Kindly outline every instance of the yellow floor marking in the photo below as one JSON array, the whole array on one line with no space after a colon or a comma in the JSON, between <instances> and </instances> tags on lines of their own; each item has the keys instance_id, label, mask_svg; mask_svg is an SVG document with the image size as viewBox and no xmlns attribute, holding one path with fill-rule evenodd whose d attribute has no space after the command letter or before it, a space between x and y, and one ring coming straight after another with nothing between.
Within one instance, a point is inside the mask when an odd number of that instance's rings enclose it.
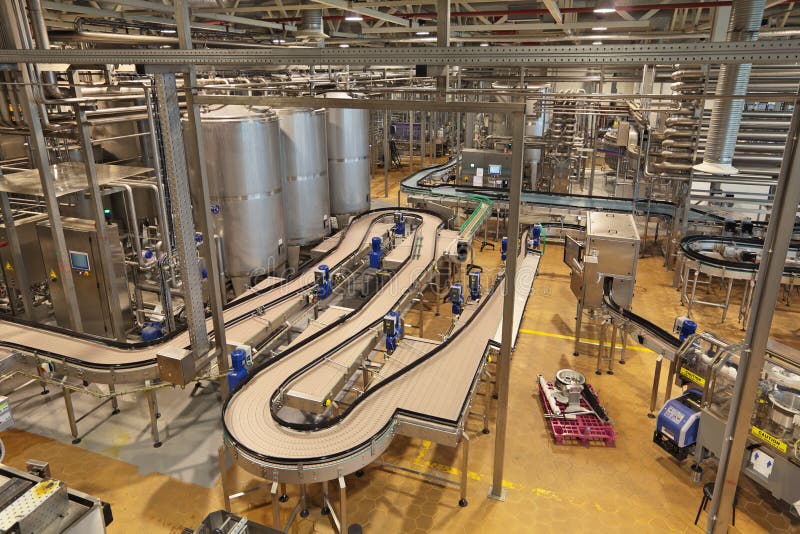
<instances>
[{"instance_id":1,"label":"yellow floor marking","mask_svg":"<svg viewBox=\"0 0 800 534\"><path fill-rule=\"evenodd\" d=\"M422 440L420 450L413 463L415 466L428 468L443 473L455 476L459 476L461 471L454 467L423 459L431 448L433 442L426 440ZM565 501L572 505L577 505L582 506L588 504L582 501L578 501L572 497L563 498L555 492L544 488L528 488L523 485L503 480L503 487L518 491L531 491L535 496L561 502ZM490 478L482 474L472 471L468 471L468 478L472 480L479 481ZM594 508L598 511L606 512L598 503L593 503Z\"/></svg>"},{"instance_id":2,"label":"yellow floor marking","mask_svg":"<svg viewBox=\"0 0 800 534\"><path fill-rule=\"evenodd\" d=\"M574 340L574 336L528 329L521 329L518 331L525 334L569 340ZM637 347L628 345L627 350L631 350L654 353L653 351L645 347ZM579 340L585 344L595 345L595 346L599 344L599 340L583 338ZM620 350L623 346L618 344L614 347ZM606 342L604 346L609 348L610 343Z\"/></svg>"}]
</instances>

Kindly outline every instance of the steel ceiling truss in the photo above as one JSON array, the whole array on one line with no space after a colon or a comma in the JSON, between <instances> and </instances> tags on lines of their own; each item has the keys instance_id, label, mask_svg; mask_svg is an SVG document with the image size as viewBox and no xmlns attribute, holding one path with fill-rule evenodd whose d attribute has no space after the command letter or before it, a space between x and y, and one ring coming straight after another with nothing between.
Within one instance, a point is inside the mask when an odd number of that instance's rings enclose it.
<instances>
[{"instance_id":1,"label":"steel ceiling truss","mask_svg":"<svg viewBox=\"0 0 800 534\"><path fill-rule=\"evenodd\" d=\"M0 63L72 64L77 65L97 64L202 65L223 65L255 67L273 65L369 65L408 66L420 64L435 65L472 66L640 65L657 63L680 64L723 64L727 63L782 64L800 62L800 39L770 41L707 43L686 43L588 46L492 47L480 48L432 47L418 48L279 48L255 50L240 49L226 50L109 49L105 50L0 50Z\"/></svg>"}]
</instances>

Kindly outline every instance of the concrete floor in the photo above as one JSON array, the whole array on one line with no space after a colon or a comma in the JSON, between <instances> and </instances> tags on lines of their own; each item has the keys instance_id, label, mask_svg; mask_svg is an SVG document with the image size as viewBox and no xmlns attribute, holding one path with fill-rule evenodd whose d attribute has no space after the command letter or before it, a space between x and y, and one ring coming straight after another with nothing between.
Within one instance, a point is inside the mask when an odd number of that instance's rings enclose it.
<instances>
[{"instance_id":1,"label":"concrete floor","mask_svg":"<svg viewBox=\"0 0 800 534\"><path fill-rule=\"evenodd\" d=\"M568 268L561 262L562 249L552 244L546 250L527 308L512 366L504 478L506 501L499 502L485 498L491 482L494 434L482 435L480 420L472 419L469 425L470 449L468 507L458 507L458 487L431 483L408 473L370 466L362 477L347 477L349 522L362 524L366 532L530 532L535 530L583 532L700 532L706 521L703 513L697 528L692 524L701 496L701 487L690 484L688 462L678 463L652 443L653 420L647 418L655 355L637 347L629 351L627 365L615 365L616 374L596 376L591 344L580 357L572 357L575 301L568 285ZM91 431L78 446L71 445L62 402L54 391L49 401L38 395L39 386L29 385L13 395L17 428L0 434L7 448L7 464L21 468L28 457L49 461L55 477L80 490L110 502L116 519L109 532L180 532L183 527L195 527L206 514L223 506L215 450L221 443L218 406L212 392L190 401L189 390L164 390L159 396L166 442L158 451L151 446L144 401L130 400L122 405L123 412ZM552 379L556 371L567 366L585 373L615 423L616 446L556 445L548 433L536 387L538 373ZM685 313L659 256L640 260L634 310L668 329L675 316ZM460 452L421 440L396 438L383 460L403 467L457 480ZM790 520L776 501L744 479L736 516L738 532L800 532L800 522ZM772 332L777 339L800 349L797 335L799 303L790 308L779 303ZM720 310L700 307L694 315L701 328L712 330L733 341L744 336L732 313L725 325L719 322ZM234 503L234 511L244 512L253 521L271 522L272 511L265 490ZM312 505L310 517L296 522L292 532L331 532L327 519ZM88 430L107 417L110 407L105 405L80 424ZM439 319L428 313L426 335L434 335L437 323L448 320L445 306ZM243 489L258 483L237 468L233 473ZM476 256L483 265L496 265L498 251ZM383 181L381 172L373 182L373 198L382 197ZM74 395L80 414L97 402ZM396 174L407 174L407 168L393 174L389 200L397 197ZM494 432L495 402L491 402L490 427ZM283 506L284 520L290 515L293 500ZM713 471L707 468L703 482L713 479ZM311 490L312 501L318 503L317 489ZM587 339L595 337L591 329L585 332ZM477 400L478 412L486 399ZM298 490L289 487L294 499Z\"/></svg>"}]
</instances>

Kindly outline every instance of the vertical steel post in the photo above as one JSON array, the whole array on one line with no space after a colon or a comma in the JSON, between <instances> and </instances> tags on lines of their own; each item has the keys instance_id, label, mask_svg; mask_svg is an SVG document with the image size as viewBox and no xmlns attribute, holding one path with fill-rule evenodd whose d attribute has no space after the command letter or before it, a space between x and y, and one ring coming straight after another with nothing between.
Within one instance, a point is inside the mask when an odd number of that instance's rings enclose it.
<instances>
[{"instance_id":1,"label":"vertical steel post","mask_svg":"<svg viewBox=\"0 0 800 534\"><path fill-rule=\"evenodd\" d=\"M503 500L503 474L508 413L511 351L513 340L513 331L519 234L520 204L523 162L524 125L525 117L523 105L521 110L512 114L513 125L512 170L509 186L509 207L508 252L506 261L501 350L497 365L497 375L498 405L495 438L492 486L489 494L490 498Z\"/></svg>"},{"instance_id":2,"label":"vertical steel post","mask_svg":"<svg viewBox=\"0 0 800 534\"><path fill-rule=\"evenodd\" d=\"M171 198L171 208L175 231L175 238L184 289L185 309L191 346L196 360L205 355L209 349L209 345L202 291L202 282L194 238L194 228L189 190L189 181L186 163L175 74L155 74L155 84L165 159L164 165L167 175Z\"/></svg>"},{"instance_id":3,"label":"vertical steel post","mask_svg":"<svg viewBox=\"0 0 800 534\"><path fill-rule=\"evenodd\" d=\"M27 64L19 64L21 83L18 87L19 95L19 102L25 122L28 126L30 131L29 137L31 146L32 162L38 170L52 235L60 281L63 289L71 328L79 332L83 330L81 318L61 220L53 177L51 172L47 146L33 90L33 80ZM27 26L28 23L23 12L14 9L16 2L5 1L0 3L0 21L3 21L7 42L17 49L31 48L23 42L20 24Z\"/></svg>"},{"instance_id":4,"label":"vertical steel post","mask_svg":"<svg viewBox=\"0 0 800 534\"><path fill-rule=\"evenodd\" d=\"M76 444L80 443L81 439L79 436L78 431L71 394L71 390L63 386L62 390L71 434L73 438L72 440L72 444Z\"/></svg>"},{"instance_id":5,"label":"vertical steel post","mask_svg":"<svg viewBox=\"0 0 800 534\"><path fill-rule=\"evenodd\" d=\"M28 276L27 269L24 264L24 260L11 206L9 201L8 194L4 192L0 192L0 208L2 212L6 235L11 251L14 272L7 272L8 276L15 277L23 303L24 315L27 320L33 320L33 299ZM11 290L8 290L9 302L13 313L16 303L14 302L15 296ZM9 271L8 266L0 266L0 267ZM2 178L2 170L0 170L0 178Z\"/></svg>"},{"instance_id":6,"label":"vertical steel post","mask_svg":"<svg viewBox=\"0 0 800 534\"><path fill-rule=\"evenodd\" d=\"M112 307L121 306L120 294L115 283L115 267L112 259L108 233L97 175L97 169L93 151L93 147L87 123L86 112L82 104L75 104L73 108L75 115L78 139L83 153L84 165L97 237L101 263L104 274L103 279L108 298L108 314L114 337L121 341L126 341L126 328L122 321L121 315L115 313Z\"/></svg>"},{"instance_id":7,"label":"vertical steel post","mask_svg":"<svg viewBox=\"0 0 800 534\"><path fill-rule=\"evenodd\" d=\"M209 213L211 204L205 161L204 139L202 133L199 106L193 102L197 84L196 66L188 63L184 76L184 93L187 111L189 147L192 157L188 159L198 180L201 206L197 211L199 227L203 235L201 248L207 267L211 310L217 361L220 375L225 375L230 367L227 351L223 313L224 300L223 295L224 287L220 287L221 266L214 250L215 224ZM176 0L174 3L180 49L192 50L191 24L187 0ZM229 394L227 376L221 376L219 383L222 399L226 399Z\"/></svg>"},{"instance_id":8,"label":"vertical steel post","mask_svg":"<svg viewBox=\"0 0 800 534\"><path fill-rule=\"evenodd\" d=\"M772 211L770 216L752 302L752 312L749 317L743 352L740 361L728 419L725 429L714 491L708 517L707 532L720 533L727 532L743 460L752 413L758 392L758 386L764 362L764 356L777 300L800 197L800 135L800 107L795 106Z\"/></svg>"},{"instance_id":9,"label":"vertical steel post","mask_svg":"<svg viewBox=\"0 0 800 534\"><path fill-rule=\"evenodd\" d=\"M384 197L388 199L389 195L389 170L392 164L391 152L390 148L389 137L390 120L391 114L388 109L384 111L383 119L384 125L383 131L384 171Z\"/></svg>"}]
</instances>

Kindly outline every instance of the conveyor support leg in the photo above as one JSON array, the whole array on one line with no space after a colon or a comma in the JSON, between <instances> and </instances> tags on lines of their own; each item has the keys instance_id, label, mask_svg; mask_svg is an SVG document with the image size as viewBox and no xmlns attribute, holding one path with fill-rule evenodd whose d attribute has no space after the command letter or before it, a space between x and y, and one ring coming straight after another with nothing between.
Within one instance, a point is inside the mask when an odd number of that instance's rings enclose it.
<instances>
[{"instance_id":1,"label":"conveyor support leg","mask_svg":"<svg viewBox=\"0 0 800 534\"><path fill-rule=\"evenodd\" d=\"M343 476L339 476L338 479L340 494L340 511L339 515L340 521L340 533L344 533L348 531L347 512L347 494L345 480Z\"/></svg>"},{"instance_id":2,"label":"conveyor support leg","mask_svg":"<svg viewBox=\"0 0 800 534\"><path fill-rule=\"evenodd\" d=\"M463 441L462 446L462 460L461 473L460 494L459 507L465 507L468 505L467 496L468 465L469 451L469 438L466 432L462 432Z\"/></svg>"},{"instance_id":3,"label":"conveyor support leg","mask_svg":"<svg viewBox=\"0 0 800 534\"><path fill-rule=\"evenodd\" d=\"M115 415L121 412L119 411L118 400L115 392L115 388L113 384L109 384L109 391L111 398L112 411L112 415Z\"/></svg>"},{"instance_id":4,"label":"conveyor support leg","mask_svg":"<svg viewBox=\"0 0 800 534\"><path fill-rule=\"evenodd\" d=\"M323 481L322 483L323 501L323 505L321 511L321 515L327 515L330 513L330 509L328 505L329 500L328 481Z\"/></svg>"},{"instance_id":5,"label":"conveyor support leg","mask_svg":"<svg viewBox=\"0 0 800 534\"><path fill-rule=\"evenodd\" d=\"M661 369L663 360L663 356L659 355L656 361L650 405L648 416L650 418L654 418L656 417L654 413L656 406L659 385L660 383Z\"/></svg>"},{"instance_id":6,"label":"conveyor support leg","mask_svg":"<svg viewBox=\"0 0 800 534\"><path fill-rule=\"evenodd\" d=\"M273 482L271 488L272 501L273 519L273 527L276 529L282 530L282 526L280 520L280 503L281 501L278 495L278 489L279 485L277 482Z\"/></svg>"},{"instance_id":7,"label":"conveyor support leg","mask_svg":"<svg viewBox=\"0 0 800 534\"><path fill-rule=\"evenodd\" d=\"M73 444L78 444L82 440L78 436L78 430L71 395L71 391L65 387L63 388L63 393L71 434L73 438L72 441Z\"/></svg>"},{"instance_id":8,"label":"conveyor support leg","mask_svg":"<svg viewBox=\"0 0 800 534\"><path fill-rule=\"evenodd\" d=\"M230 495L228 489L227 478L228 480L227 473L228 469L226 457L226 451L225 447L220 447L218 451L218 457L220 473L220 481L222 487L225 511L231 513L231 508Z\"/></svg>"},{"instance_id":9,"label":"conveyor support leg","mask_svg":"<svg viewBox=\"0 0 800 534\"><path fill-rule=\"evenodd\" d=\"M307 489L306 484L300 484L301 492L301 506L300 517L304 518L308 517L309 513L307 499Z\"/></svg>"},{"instance_id":10,"label":"conveyor support leg","mask_svg":"<svg viewBox=\"0 0 800 534\"><path fill-rule=\"evenodd\" d=\"M157 448L161 447L162 443L159 438L159 433L157 421L158 414L157 411L157 404L155 391L151 389L146 391L146 396L150 417L151 434L153 441L153 446Z\"/></svg>"}]
</instances>

